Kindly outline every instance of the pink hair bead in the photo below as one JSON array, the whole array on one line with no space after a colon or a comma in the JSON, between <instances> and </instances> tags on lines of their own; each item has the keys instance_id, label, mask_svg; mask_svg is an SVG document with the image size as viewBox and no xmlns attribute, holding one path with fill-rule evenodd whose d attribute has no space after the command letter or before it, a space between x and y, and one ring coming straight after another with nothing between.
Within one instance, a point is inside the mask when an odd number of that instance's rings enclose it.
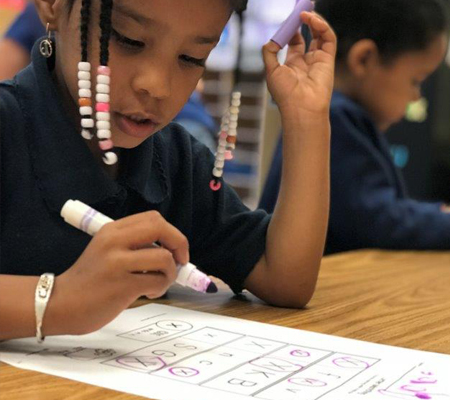
<instances>
[{"instance_id":1,"label":"pink hair bead","mask_svg":"<svg viewBox=\"0 0 450 400\"><path fill-rule=\"evenodd\" d=\"M220 139L227 139L227 135L228 136L226 132L222 131L219 136Z\"/></svg>"},{"instance_id":2,"label":"pink hair bead","mask_svg":"<svg viewBox=\"0 0 450 400\"><path fill-rule=\"evenodd\" d=\"M225 159L228 160L232 160L234 158L232 152L230 151L226 151L225 154Z\"/></svg>"},{"instance_id":3,"label":"pink hair bead","mask_svg":"<svg viewBox=\"0 0 450 400\"><path fill-rule=\"evenodd\" d=\"M103 103L101 102L96 104L96 111L99 112L110 112L110 104L108 103Z\"/></svg>"},{"instance_id":4,"label":"pink hair bead","mask_svg":"<svg viewBox=\"0 0 450 400\"><path fill-rule=\"evenodd\" d=\"M221 189L222 185L220 181L217 181L217 183L214 179L210 181L210 186L211 190L216 191L217 191Z\"/></svg>"},{"instance_id":5,"label":"pink hair bead","mask_svg":"<svg viewBox=\"0 0 450 400\"><path fill-rule=\"evenodd\" d=\"M99 66L97 70L98 74L103 75L110 76L111 74L111 69L109 67L105 66Z\"/></svg>"},{"instance_id":6,"label":"pink hair bead","mask_svg":"<svg viewBox=\"0 0 450 400\"><path fill-rule=\"evenodd\" d=\"M99 147L104 151L112 149L114 146L112 140L101 140L103 141L99 141Z\"/></svg>"}]
</instances>

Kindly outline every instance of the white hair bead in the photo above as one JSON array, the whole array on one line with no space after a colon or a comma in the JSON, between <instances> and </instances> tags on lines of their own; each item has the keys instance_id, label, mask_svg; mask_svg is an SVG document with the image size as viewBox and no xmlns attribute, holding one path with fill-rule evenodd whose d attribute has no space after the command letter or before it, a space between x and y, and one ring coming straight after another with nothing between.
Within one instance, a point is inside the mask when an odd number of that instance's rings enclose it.
<instances>
[{"instance_id":1,"label":"white hair bead","mask_svg":"<svg viewBox=\"0 0 450 400\"><path fill-rule=\"evenodd\" d=\"M109 103L110 101L110 96L108 94L98 93L96 95L96 101L99 103Z\"/></svg>"},{"instance_id":2,"label":"white hair bead","mask_svg":"<svg viewBox=\"0 0 450 400\"><path fill-rule=\"evenodd\" d=\"M111 129L111 125L109 121L97 121L96 126L98 130L109 130Z\"/></svg>"},{"instance_id":3,"label":"white hair bead","mask_svg":"<svg viewBox=\"0 0 450 400\"><path fill-rule=\"evenodd\" d=\"M94 120L92 119L87 119L83 118L82 120L81 118L81 124L83 128L88 129L93 128L94 126Z\"/></svg>"},{"instance_id":4,"label":"white hair bead","mask_svg":"<svg viewBox=\"0 0 450 400\"><path fill-rule=\"evenodd\" d=\"M111 80L110 76L104 75L97 75L97 83L100 84L110 85L111 81Z\"/></svg>"},{"instance_id":5,"label":"white hair bead","mask_svg":"<svg viewBox=\"0 0 450 400\"><path fill-rule=\"evenodd\" d=\"M219 169L223 169L225 164L225 161L223 160L218 160L218 158L215 162L215 167Z\"/></svg>"},{"instance_id":6,"label":"white hair bead","mask_svg":"<svg viewBox=\"0 0 450 400\"><path fill-rule=\"evenodd\" d=\"M110 113L108 112L97 112L96 115L97 120L100 121L110 121Z\"/></svg>"},{"instance_id":7,"label":"white hair bead","mask_svg":"<svg viewBox=\"0 0 450 400\"><path fill-rule=\"evenodd\" d=\"M84 107L80 107L80 114L83 116L88 116L92 115L93 111L93 108L89 106L82 106Z\"/></svg>"},{"instance_id":8,"label":"white hair bead","mask_svg":"<svg viewBox=\"0 0 450 400\"><path fill-rule=\"evenodd\" d=\"M81 80L91 80L91 73L89 72L83 71L79 71L78 74L78 79Z\"/></svg>"},{"instance_id":9,"label":"white hair bead","mask_svg":"<svg viewBox=\"0 0 450 400\"><path fill-rule=\"evenodd\" d=\"M108 94L110 93L110 87L109 85L101 84L97 84L96 89L97 93Z\"/></svg>"},{"instance_id":10,"label":"white hair bead","mask_svg":"<svg viewBox=\"0 0 450 400\"><path fill-rule=\"evenodd\" d=\"M214 168L213 171L213 176L215 176L217 178L221 178L223 175L223 171L222 169Z\"/></svg>"},{"instance_id":11,"label":"white hair bead","mask_svg":"<svg viewBox=\"0 0 450 400\"><path fill-rule=\"evenodd\" d=\"M79 97L82 98L90 98L92 97L92 93L90 89L80 89L79 92Z\"/></svg>"},{"instance_id":12,"label":"white hair bead","mask_svg":"<svg viewBox=\"0 0 450 400\"><path fill-rule=\"evenodd\" d=\"M118 159L117 155L113 152L106 152L103 157L103 160L106 165L113 165L117 163Z\"/></svg>"},{"instance_id":13,"label":"white hair bead","mask_svg":"<svg viewBox=\"0 0 450 400\"><path fill-rule=\"evenodd\" d=\"M238 122L236 121L232 121L231 123L230 121L229 129L232 130L236 130L238 126Z\"/></svg>"},{"instance_id":14,"label":"white hair bead","mask_svg":"<svg viewBox=\"0 0 450 400\"><path fill-rule=\"evenodd\" d=\"M87 140L91 140L93 138L93 134L91 133L92 132L86 129L82 129L82 130L81 134L83 138Z\"/></svg>"},{"instance_id":15,"label":"white hair bead","mask_svg":"<svg viewBox=\"0 0 450 400\"><path fill-rule=\"evenodd\" d=\"M78 70L81 71L91 71L91 64L88 62L79 62L78 66Z\"/></svg>"},{"instance_id":16,"label":"white hair bead","mask_svg":"<svg viewBox=\"0 0 450 400\"><path fill-rule=\"evenodd\" d=\"M78 83L79 88L82 89L90 89L91 87L91 81L89 80L79 80Z\"/></svg>"},{"instance_id":17,"label":"white hair bead","mask_svg":"<svg viewBox=\"0 0 450 400\"><path fill-rule=\"evenodd\" d=\"M106 129L102 129L97 131L97 138L102 140L105 139L110 139L111 137L111 131Z\"/></svg>"},{"instance_id":18,"label":"white hair bead","mask_svg":"<svg viewBox=\"0 0 450 400\"><path fill-rule=\"evenodd\" d=\"M216 153L216 160L219 161L224 161L225 159L225 152L221 153Z\"/></svg>"}]
</instances>

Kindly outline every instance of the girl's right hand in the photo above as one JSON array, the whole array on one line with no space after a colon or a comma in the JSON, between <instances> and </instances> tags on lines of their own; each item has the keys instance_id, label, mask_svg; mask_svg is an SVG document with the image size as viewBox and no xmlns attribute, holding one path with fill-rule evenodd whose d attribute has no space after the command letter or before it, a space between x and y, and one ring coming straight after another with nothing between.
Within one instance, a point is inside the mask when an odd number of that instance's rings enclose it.
<instances>
[{"instance_id":1,"label":"girl's right hand","mask_svg":"<svg viewBox=\"0 0 450 400\"><path fill-rule=\"evenodd\" d=\"M96 331L111 321L138 298L143 295L155 298L162 296L177 277L176 263L185 264L189 261L188 242L186 238L180 231L170 224L157 212L152 211L135 215L107 224L99 231L74 265L56 279L53 293L49 302L43 325L44 335L84 334ZM156 241L163 246L160 248L147 247Z\"/></svg>"}]
</instances>

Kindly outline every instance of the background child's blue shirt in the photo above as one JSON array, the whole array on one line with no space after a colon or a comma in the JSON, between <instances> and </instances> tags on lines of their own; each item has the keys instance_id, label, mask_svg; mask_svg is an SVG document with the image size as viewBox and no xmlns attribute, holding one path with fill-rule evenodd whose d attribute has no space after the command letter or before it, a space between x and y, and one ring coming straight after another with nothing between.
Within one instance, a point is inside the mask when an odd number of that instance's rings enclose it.
<instances>
[{"instance_id":1,"label":"background child's blue shirt","mask_svg":"<svg viewBox=\"0 0 450 400\"><path fill-rule=\"evenodd\" d=\"M401 173L394 165L386 138L376 127L373 121L362 107L341 93L334 92L331 104L331 203L329 227L326 249L326 254L363 248L406 249L450 249L450 216L440 211L441 203L428 203L416 201L408 197ZM274 190L278 190L281 173L281 146L278 147L271 169L272 180L267 181L265 192L262 198L261 207L272 213L276 199L271 194Z\"/></svg>"},{"instance_id":2,"label":"background child's blue shirt","mask_svg":"<svg viewBox=\"0 0 450 400\"><path fill-rule=\"evenodd\" d=\"M35 7L34 2L27 4L25 9L17 18L5 34L5 37L13 40L22 46L26 50L30 52L36 40L45 34L45 29L40 20Z\"/></svg>"},{"instance_id":3,"label":"background child's blue shirt","mask_svg":"<svg viewBox=\"0 0 450 400\"><path fill-rule=\"evenodd\" d=\"M58 213L67 199L77 199L87 203L114 219L149 210L156 210L186 235L190 243L191 261L207 273L223 279L235 291L240 291L246 278L265 251L265 238L270 217L263 211L251 212L241 202L233 190L225 184L219 192L210 191L209 184L215 158L208 149L189 135L183 128L175 124L170 125L134 149L122 150L119 155L122 164L118 179L114 180L105 173L103 168L94 158L78 131L78 127L67 115L45 59L41 57L37 45L32 52L33 63L12 81L0 83L1 181L1 254L0 274L37 275L46 272L62 273L76 261L91 239L85 234L66 224Z\"/></svg>"}]
</instances>

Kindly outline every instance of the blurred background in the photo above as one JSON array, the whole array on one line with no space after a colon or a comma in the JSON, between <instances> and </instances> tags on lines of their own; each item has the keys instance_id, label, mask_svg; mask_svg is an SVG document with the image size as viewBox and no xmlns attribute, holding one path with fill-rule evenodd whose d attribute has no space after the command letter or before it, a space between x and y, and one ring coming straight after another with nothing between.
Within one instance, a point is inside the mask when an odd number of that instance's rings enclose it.
<instances>
[{"instance_id":1,"label":"blurred background","mask_svg":"<svg viewBox=\"0 0 450 400\"><path fill-rule=\"evenodd\" d=\"M246 204L252 208L256 207L271 159L275 144L281 129L279 115L266 90L261 52L262 45L267 42L278 26L289 14L296 0L249 0L249 8L243 16L234 16L223 35L220 43L209 59L203 81L199 88L197 101L201 103L215 124L209 124L210 130L219 124L222 114L228 105L231 91L236 85L243 95L238 134L238 143L234 159L226 165L226 179L237 191ZM409 106L406 119L388 131L388 138L392 145L392 152L395 162L403 171L409 187L411 196L423 200L442 200L450 202L450 55L447 60L431 78L424 85L423 97L420 101ZM26 0L0 0L0 34L4 34L17 15L28 5ZM0 53L0 60L9 55Z\"/></svg>"}]
</instances>

